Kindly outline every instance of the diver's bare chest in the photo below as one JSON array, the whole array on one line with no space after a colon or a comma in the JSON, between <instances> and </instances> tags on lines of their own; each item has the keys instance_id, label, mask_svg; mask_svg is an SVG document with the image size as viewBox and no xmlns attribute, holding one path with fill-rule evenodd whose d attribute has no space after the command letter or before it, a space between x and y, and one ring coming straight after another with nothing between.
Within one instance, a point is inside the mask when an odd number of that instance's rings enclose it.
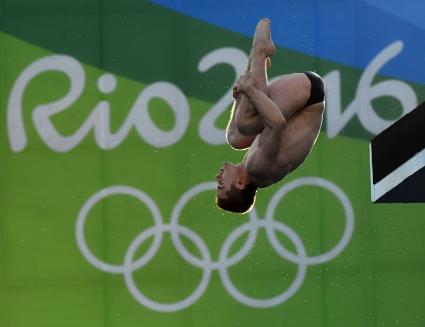
<instances>
[{"instance_id":1,"label":"diver's bare chest","mask_svg":"<svg viewBox=\"0 0 425 327\"><path fill-rule=\"evenodd\" d=\"M289 173L292 165L289 159L281 148L276 158L272 159L267 158L262 152L261 148L258 141L259 137L258 135L247 152L245 159L246 168L250 174L257 182L257 186L262 187L268 186L279 181Z\"/></svg>"}]
</instances>

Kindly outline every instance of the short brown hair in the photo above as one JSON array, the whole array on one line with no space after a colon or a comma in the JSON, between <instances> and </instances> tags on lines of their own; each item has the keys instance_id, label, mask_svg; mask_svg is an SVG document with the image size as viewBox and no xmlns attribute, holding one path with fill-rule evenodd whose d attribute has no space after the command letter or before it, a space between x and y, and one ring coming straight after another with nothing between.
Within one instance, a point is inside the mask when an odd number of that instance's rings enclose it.
<instances>
[{"instance_id":1,"label":"short brown hair","mask_svg":"<svg viewBox=\"0 0 425 327\"><path fill-rule=\"evenodd\" d=\"M238 189L232 185L230 190L226 194L228 199L222 199L216 196L216 203L218 207L227 211L238 213L245 213L249 211L255 203L257 187L252 183L248 185L243 189Z\"/></svg>"}]
</instances>

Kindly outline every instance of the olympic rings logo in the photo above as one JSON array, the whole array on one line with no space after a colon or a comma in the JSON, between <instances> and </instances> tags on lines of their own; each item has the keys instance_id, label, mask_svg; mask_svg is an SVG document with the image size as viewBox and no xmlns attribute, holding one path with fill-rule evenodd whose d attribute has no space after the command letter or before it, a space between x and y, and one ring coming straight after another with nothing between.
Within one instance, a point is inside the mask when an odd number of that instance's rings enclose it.
<instances>
[{"instance_id":1,"label":"olympic rings logo","mask_svg":"<svg viewBox=\"0 0 425 327\"><path fill-rule=\"evenodd\" d=\"M209 284L212 271L217 270L225 288L232 297L241 303L250 307L263 308L271 307L284 303L296 293L302 284L309 265L316 265L332 260L343 251L349 242L353 232L354 224L354 215L351 203L347 196L338 186L327 180L317 177L303 177L283 185L274 195L270 201L264 219L259 219L254 208L249 214L249 221L235 229L227 238L222 245L217 262L212 260L209 249L201 237L192 230L179 224L180 215L187 202L198 194L207 191L215 190L216 182L206 182L195 186L182 195L173 209L169 225L163 223L159 209L151 198L145 193L137 189L127 186L114 186L105 188L90 197L82 207L77 218L76 231L77 244L84 257L95 267L105 272L124 275L124 279L129 291L139 303L153 310L164 312L171 312L181 310L192 305L202 296ZM274 219L276 207L286 194L299 187L307 185L321 187L333 193L342 204L345 212L345 229L342 236L334 248L325 253L315 256L308 256L300 237L288 226ZM132 196L145 204L153 216L154 226L142 231L132 242L128 248L122 265L110 264L102 261L95 257L88 247L84 235L84 226L89 213L94 205L106 197L117 194ZM145 265L154 257L160 246L164 233L169 233L176 249L183 259L192 265L204 270L198 286L187 298L175 303L159 303L145 296L136 285L131 274ZM298 265L297 274L291 286L280 294L274 297L266 299L260 299L249 297L236 288L229 276L227 269L242 260L254 246L258 232L261 228L265 229L266 234L274 250L283 258ZM289 252L276 238L276 230L290 239L295 246L296 253ZM249 237L238 252L229 257L230 250L235 241L247 232ZM198 247L201 258L195 256L187 250L181 239L182 235L186 237ZM135 261L134 257L137 250L150 237L154 238L152 244L143 256Z\"/></svg>"}]
</instances>

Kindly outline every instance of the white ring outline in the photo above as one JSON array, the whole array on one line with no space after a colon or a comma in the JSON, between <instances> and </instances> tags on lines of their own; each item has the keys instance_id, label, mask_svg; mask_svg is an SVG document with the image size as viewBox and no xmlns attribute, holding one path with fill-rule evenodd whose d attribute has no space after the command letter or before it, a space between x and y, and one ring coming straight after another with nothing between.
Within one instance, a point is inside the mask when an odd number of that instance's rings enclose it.
<instances>
[{"instance_id":1,"label":"white ring outline","mask_svg":"<svg viewBox=\"0 0 425 327\"><path fill-rule=\"evenodd\" d=\"M336 185L324 179L317 177L303 177L283 185L274 195L268 205L265 219L259 219L254 207L251 212L249 221L235 229L224 242L220 251L219 260L215 262L211 261L210 253L202 238L192 230L184 226L179 225L180 214L184 207L190 199L202 192L215 189L215 182L207 182L196 185L183 194L174 207L170 224L163 224L160 212L154 201L145 193L137 189L127 186L114 186L103 189L91 196L84 204L77 218L76 235L78 245L84 257L93 265L103 271L113 273L122 273L129 291L139 303L151 309L164 312L178 311L189 306L198 300L208 286L212 270L218 270L225 288L233 298L248 306L264 308L280 304L288 300L300 287L304 279L307 266L321 263L331 260L345 248L351 238L354 226L354 214L350 201L343 191ZM292 229L281 222L275 221L273 215L279 202L287 193L296 188L305 185L314 185L323 187L333 193L343 204L346 216L346 228L341 239L333 249L323 254L312 257L307 256L302 242L298 236ZM94 256L87 246L84 237L84 225L90 210L99 201L108 196L117 194L125 194L137 198L147 206L154 218L155 225L143 231L133 240L128 249L122 266L105 263ZM279 295L268 299L257 299L249 297L239 291L233 284L226 269L241 260L248 254L255 242L259 228L265 228L271 244L281 257L299 265L297 275L292 285ZM137 287L132 278L132 272L144 266L156 253L160 245L164 232L169 232L173 243L180 256L189 263L204 270L202 278L200 283L193 293L186 298L176 303L158 303L144 296ZM274 230L276 229L288 236L295 245L298 256L285 249L277 239ZM234 241L249 230L249 235L247 240L240 250L229 259L227 255ZM151 236L155 237L150 247L142 257L133 262L132 260L138 246ZM180 234L185 236L198 246L202 259L193 256L185 247L181 241Z\"/></svg>"},{"instance_id":2,"label":"white ring outline","mask_svg":"<svg viewBox=\"0 0 425 327\"><path fill-rule=\"evenodd\" d=\"M266 231L271 243L275 249L281 256L290 261L296 263L300 263L304 260L306 260L308 265L315 265L330 261L342 252L350 241L354 228L354 213L350 201L344 192L335 184L327 180L317 177L303 177L283 185L274 195L270 201L266 213L265 221L273 221L276 208L281 199L289 192L301 186L319 186L328 190L338 198L342 204L345 212L346 226L343 235L335 247L323 254L310 257L300 258L289 251L278 241L276 236L270 225L266 225Z\"/></svg>"},{"instance_id":3,"label":"white ring outline","mask_svg":"<svg viewBox=\"0 0 425 327\"><path fill-rule=\"evenodd\" d=\"M295 293L301 286L305 276L307 265L306 261L300 261L296 277L291 286L280 294L274 297L266 299L258 299L250 297L244 294L237 289L232 282L229 276L227 269L223 268L219 269L220 276L222 280L223 284L230 295L239 302L251 307L264 308L272 307L280 304L286 301L295 294ZM297 252L303 257L307 256L302 242L296 233L290 228L282 223L273 220L272 225L281 232L287 235L295 245ZM235 240L245 233L249 228L248 224L244 224L232 232L224 243L220 255L220 259L225 258ZM264 220L259 223L257 228L266 227Z\"/></svg>"},{"instance_id":4,"label":"white ring outline","mask_svg":"<svg viewBox=\"0 0 425 327\"><path fill-rule=\"evenodd\" d=\"M172 312L181 310L191 305L201 297L208 286L211 275L211 270L204 268L202 278L200 283L193 293L181 301L173 303L161 303L151 300L142 293L135 283L132 277L132 269L131 269L133 257L139 246L148 238L158 233L153 229L161 229L161 232L172 232L173 227L164 225L163 228L159 227L152 227L143 231L143 232L136 237L129 247L125 257L124 266L129 268L124 270L124 278L127 286L130 292L139 303L153 310L164 312ZM209 253L205 244L197 235L193 233L186 227L179 226L176 228L181 229L179 233L183 234L198 246L202 255L209 261Z\"/></svg>"},{"instance_id":5,"label":"white ring outline","mask_svg":"<svg viewBox=\"0 0 425 327\"><path fill-rule=\"evenodd\" d=\"M202 269L206 268L211 270L215 269L226 268L236 263L248 254L255 242L258 229L251 229L247 240L240 250L230 258L226 257L225 262L219 261L214 262L210 260L207 262L200 260L194 256L189 252L181 241L176 228L171 228L171 235L173 243L180 255L189 263L197 267ZM171 226L175 227L179 226L179 221L181 213L184 207L192 198L205 191L216 190L216 182L205 182L207 183L202 183L195 186L190 189L182 195L176 204L172 212L170 224ZM247 223L259 221L254 208L249 214L250 221Z\"/></svg>"},{"instance_id":6,"label":"white ring outline","mask_svg":"<svg viewBox=\"0 0 425 327\"><path fill-rule=\"evenodd\" d=\"M117 274L121 274L125 272L125 267L126 266L106 263L97 258L90 250L85 240L84 231L85 222L89 212L96 203L106 197L114 195L129 195L143 202L148 208L152 214L156 226L162 226L163 224L160 212L154 201L145 193L132 187L118 185L103 189L91 196L85 203L79 213L76 226L76 235L77 243L84 257L94 266L102 271ZM148 262L157 251L160 245L162 238L162 233L156 234L153 242L147 252L133 264L133 270L138 269Z\"/></svg>"}]
</instances>

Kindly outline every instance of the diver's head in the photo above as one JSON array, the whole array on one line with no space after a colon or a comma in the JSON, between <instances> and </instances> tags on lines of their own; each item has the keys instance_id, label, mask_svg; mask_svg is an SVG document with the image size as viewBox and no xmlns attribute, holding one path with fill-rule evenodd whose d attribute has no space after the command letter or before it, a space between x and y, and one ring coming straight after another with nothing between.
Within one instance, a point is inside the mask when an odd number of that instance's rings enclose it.
<instances>
[{"instance_id":1,"label":"diver's head","mask_svg":"<svg viewBox=\"0 0 425 327\"><path fill-rule=\"evenodd\" d=\"M217 179L217 190L216 203L218 207L231 212L244 213L248 212L252 207L255 201L256 193L257 188L242 164L234 165L226 161L216 177Z\"/></svg>"}]
</instances>

